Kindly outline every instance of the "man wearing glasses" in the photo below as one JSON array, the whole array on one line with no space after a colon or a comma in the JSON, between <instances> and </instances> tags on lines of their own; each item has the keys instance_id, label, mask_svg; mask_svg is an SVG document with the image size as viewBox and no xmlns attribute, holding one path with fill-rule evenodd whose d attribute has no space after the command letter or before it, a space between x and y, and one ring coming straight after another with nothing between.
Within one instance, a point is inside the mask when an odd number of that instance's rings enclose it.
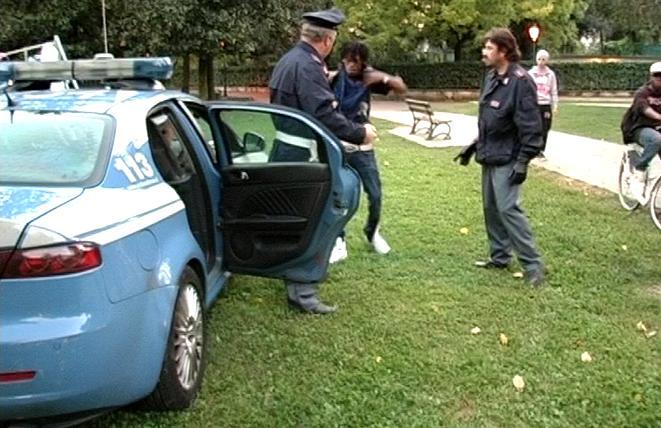
<instances>
[{"instance_id":1,"label":"man wearing glasses","mask_svg":"<svg viewBox=\"0 0 661 428\"><path fill-rule=\"evenodd\" d=\"M661 62L656 62L650 66L650 80L635 92L633 103L624 115L621 127L625 143L635 142L644 147L643 153L634 165L634 179L631 184L631 191L638 200L644 203L644 197L643 193L649 165L656 155L661 155Z\"/></svg>"}]
</instances>

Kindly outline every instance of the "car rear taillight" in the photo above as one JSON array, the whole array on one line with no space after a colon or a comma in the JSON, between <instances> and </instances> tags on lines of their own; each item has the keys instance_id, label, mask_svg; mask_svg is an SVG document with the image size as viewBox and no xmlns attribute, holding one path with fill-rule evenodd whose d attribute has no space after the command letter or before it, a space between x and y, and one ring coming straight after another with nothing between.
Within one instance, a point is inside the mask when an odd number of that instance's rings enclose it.
<instances>
[{"instance_id":1,"label":"car rear taillight","mask_svg":"<svg viewBox=\"0 0 661 428\"><path fill-rule=\"evenodd\" d=\"M77 242L54 246L12 250L0 252L0 260L6 259L6 265L2 273L2 278L26 278L62 275L86 271L100 266L102 262L100 250L97 244L86 242Z\"/></svg>"},{"instance_id":2,"label":"car rear taillight","mask_svg":"<svg viewBox=\"0 0 661 428\"><path fill-rule=\"evenodd\" d=\"M4 383L23 382L32 380L35 377L36 373L35 371L23 371L19 372L14 372L0 373L0 383Z\"/></svg>"}]
</instances>

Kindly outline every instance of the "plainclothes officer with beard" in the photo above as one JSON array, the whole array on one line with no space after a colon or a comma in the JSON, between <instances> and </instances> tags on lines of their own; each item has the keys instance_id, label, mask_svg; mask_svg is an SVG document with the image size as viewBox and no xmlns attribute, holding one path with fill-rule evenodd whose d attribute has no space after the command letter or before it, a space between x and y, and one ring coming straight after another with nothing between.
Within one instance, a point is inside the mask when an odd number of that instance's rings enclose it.
<instances>
[{"instance_id":1,"label":"plainclothes officer with beard","mask_svg":"<svg viewBox=\"0 0 661 428\"><path fill-rule=\"evenodd\" d=\"M476 156L476 161L482 165L482 190L484 214L490 249L490 259L474 263L478 267L503 269L508 267L515 251L525 272L527 282L534 287L540 286L544 279L544 268L541 257L535 245L531 228L525 213L520 205L521 185L526 180L529 161L539 155L543 142L541 118L539 112L535 85L528 73L518 64L520 53L516 40L507 28L493 28L484 36L483 61L490 69L485 80L479 102L478 137L472 148ZM466 165L472 154L471 149L464 149L459 156Z\"/></svg>"},{"instance_id":2,"label":"plainclothes officer with beard","mask_svg":"<svg viewBox=\"0 0 661 428\"><path fill-rule=\"evenodd\" d=\"M269 82L271 103L283 105L307 112L320 121L340 139L355 144L372 143L377 137L376 129L370 124L355 124L338 111L334 93L331 89L328 80L325 59L332 51L337 35L337 26L344 22L346 16L338 9L334 9L304 13L300 41L278 61ZM278 116L274 121L277 133L270 161L318 161L316 137L311 130L294 120ZM325 314L334 312L337 308L323 304L318 297L318 284L287 283L288 303L306 313Z\"/></svg>"}]
</instances>

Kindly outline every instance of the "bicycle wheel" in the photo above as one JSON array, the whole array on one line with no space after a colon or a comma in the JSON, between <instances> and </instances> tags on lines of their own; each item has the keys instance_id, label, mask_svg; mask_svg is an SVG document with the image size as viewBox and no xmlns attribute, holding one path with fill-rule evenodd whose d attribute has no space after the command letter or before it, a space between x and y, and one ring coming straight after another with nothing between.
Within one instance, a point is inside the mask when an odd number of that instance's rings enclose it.
<instances>
[{"instance_id":1,"label":"bicycle wheel","mask_svg":"<svg viewBox=\"0 0 661 428\"><path fill-rule=\"evenodd\" d=\"M649 204L650 210L650 214L657 228L661 230L661 179L657 179L656 183L653 188L650 194L650 200Z\"/></svg>"},{"instance_id":2,"label":"bicycle wheel","mask_svg":"<svg viewBox=\"0 0 661 428\"><path fill-rule=\"evenodd\" d=\"M631 192L630 187L630 182L633 177L630 169L628 153L625 152L622 157L620 167L618 181L618 196L622 207L628 211L632 211L638 208L641 205Z\"/></svg>"}]
</instances>

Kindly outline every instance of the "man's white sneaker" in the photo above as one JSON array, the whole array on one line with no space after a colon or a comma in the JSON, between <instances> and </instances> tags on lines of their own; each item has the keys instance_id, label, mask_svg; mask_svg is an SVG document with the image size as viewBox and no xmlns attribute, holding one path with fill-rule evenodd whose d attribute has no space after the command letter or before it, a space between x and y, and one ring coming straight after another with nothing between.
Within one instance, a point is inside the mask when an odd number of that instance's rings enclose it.
<instances>
[{"instance_id":1,"label":"man's white sneaker","mask_svg":"<svg viewBox=\"0 0 661 428\"><path fill-rule=\"evenodd\" d=\"M346 242L344 238L338 237L336 241L332 251L329 259L329 263L332 264L345 260L348 256L348 252Z\"/></svg>"},{"instance_id":2,"label":"man's white sneaker","mask_svg":"<svg viewBox=\"0 0 661 428\"><path fill-rule=\"evenodd\" d=\"M384 238L380 234L378 230L374 234L371 243L375 251L379 254L383 255L388 254L391 250L391 248Z\"/></svg>"},{"instance_id":3,"label":"man's white sneaker","mask_svg":"<svg viewBox=\"0 0 661 428\"><path fill-rule=\"evenodd\" d=\"M642 171L635 169L630 181L630 191L633 197L637 199L640 204L645 204L645 200L644 193L647 176L646 171Z\"/></svg>"}]
</instances>

